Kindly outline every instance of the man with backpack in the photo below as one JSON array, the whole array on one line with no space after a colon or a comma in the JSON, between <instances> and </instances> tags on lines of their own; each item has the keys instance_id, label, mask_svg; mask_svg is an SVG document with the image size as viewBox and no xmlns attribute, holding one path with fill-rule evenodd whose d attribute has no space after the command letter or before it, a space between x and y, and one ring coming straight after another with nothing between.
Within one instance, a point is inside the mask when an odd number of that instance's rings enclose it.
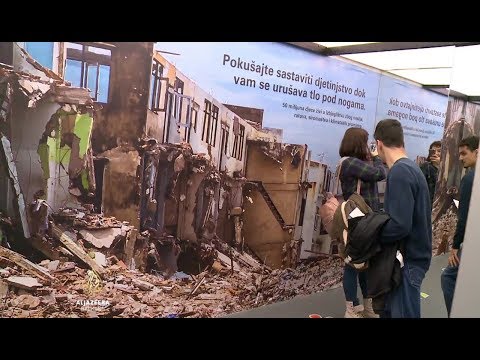
<instances>
[{"instance_id":1,"label":"man with backpack","mask_svg":"<svg viewBox=\"0 0 480 360\"><path fill-rule=\"evenodd\" d=\"M401 264L401 283L387 294L385 301L385 309L381 316L399 318L407 317L412 318L419 318L421 314L420 309L420 290L424 277L430 266L432 251L431 205L428 186L425 177L416 163L408 158L404 146L403 130L400 121L393 119L385 119L378 123L375 130L374 137L377 143L378 154L390 169L387 178L384 202L384 210L391 217L384 226L379 237L379 242L390 245L396 243L400 244L397 259Z\"/></svg>"}]
</instances>

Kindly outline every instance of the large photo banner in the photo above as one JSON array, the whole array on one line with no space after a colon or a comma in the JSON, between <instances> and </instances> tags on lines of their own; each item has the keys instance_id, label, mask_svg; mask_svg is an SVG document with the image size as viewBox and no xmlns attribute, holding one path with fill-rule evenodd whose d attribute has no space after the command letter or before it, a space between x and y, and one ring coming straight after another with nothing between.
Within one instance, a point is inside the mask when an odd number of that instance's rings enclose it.
<instances>
[{"instance_id":1,"label":"large photo banner","mask_svg":"<svg viewBox=\"0 0 480 360\"><path fill-rule=\"evenodd\" d=\"M379 90L377 111L376 112L376 122L386 118L393 118L399 120L402 124L404 131L405 147L409 158L420 163L427 157L430 144L435 141L441 141L443 135L448 98L447 97L424 89L418 85L384 75L381 77Z\"/></svg>"},{"instance_id":2,"label":"large photo banner","mask_svg":"<svg viewBox=\"0 0 480 360\"><path fill-rule=\"evenodd\" d=\"M474 135L478 135L480 131L480 106L461 99L450 97L449 99L442 144L441 160L439 168L432 213L433 231L433 249L437 255L439 255L448 251L452 242L456 227L458 203L460 196L459 192L461 179L465 174L465 170L462 163L459 159L459 150L458 145L462 139Z\"/></svg>"},{"instance_id":3,"label":"large photo banner","mask_svg":"<svg viewBox=\"0 0 480 360\"><path fill-rule=\"evenodd\" d=\"M283 141L287 143L307 144L312 152L312 158L334 167L339 160L338 149L345 130L350 127L361 127L367 130L372 138L376 123L385 118L395 118L402 122L405 133L406 149L411 159L427 155L430 142L442 139L448 97L424 89L412 83L381 74L379 72L333 58L321 56L278 43L166 43L158 42L155 48L181 71L202 87L208 90L212 96L225 103L264 109L263 127L283 129Z\"/></svg>"},{"instance_id":4,"label":"large photo banner","mask_svg":"<svg viewBox=\"0 0 480 360\"><path fill-rule=\"evenodd\" d=\"M271 267L294 265L298 257L305 258L315 253L332 253L334 249L320 219L319 210L327 192L335 189L335 170L340 158L339 148L346 129L359 126L367 131L371 141L378 121L387 118L398 119L404 127L406 148L409 157L420 164L428 154L429 145L434 141L442 139L448 97L425 89L415 83L342 59L323 56L280 43L160 43L155 45L161 63L162 79L179 79L173 86L179 97L185 97L192 102L195 116L192 132L182 136L217 161L221 171L229 171L229 164L237 164L247 180L243 193L242 236L249 247ZM272 134L276 135L274 143L261 142ZM226 239L230 231L217 230ZM382 183L378 191L382 195L384 188ZM218 120L221 124L221 129L216 126ZM167 128L168 135L173 130Z\"/></svg>"},{"instance_id":5,"label":"large photo banner","mask_svg":"<svg viewBox=\"0 0 480 360\"><path fill-rule=\"evenodd\" d=\"M348 63L304 51L280 43L157 43L155 48L181 71L221 102L246 107L263 109L263 127L283 129L283 142L295 144L307 144L312 152L312 160L322 160L330 166L335 166L339 159L338 150L341 138L348 127L362 127L371 133L374 125L380 74Z\"/></svg>"}]
</instances>

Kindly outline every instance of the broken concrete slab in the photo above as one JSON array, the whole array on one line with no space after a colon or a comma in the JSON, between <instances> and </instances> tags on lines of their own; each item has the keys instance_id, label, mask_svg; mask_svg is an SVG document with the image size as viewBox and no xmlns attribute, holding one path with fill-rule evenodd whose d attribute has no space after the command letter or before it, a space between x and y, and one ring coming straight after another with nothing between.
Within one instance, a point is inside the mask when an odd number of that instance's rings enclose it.
<instances>
[{"instance_id":1,"label":"broken concrete slab","mask_svg":"<svg viewBox=\"0 0 480 360\"><path fill-rule=\"evenodd\" d=\"M121 228L108 228L110 229L90 230L81 230L80 233L84 239L96 247L100 249L104 247L109 248L117 237L120 236L122 231Z\"/></svg>"},{"instance_id":2,"label":"broken concrete slab","mask_svg":"<svg viewBox=\"0 0 480 360\"><path fill-rule=\"evenodd\" d=\"M11 276L6 279L6 280L9 284L20 289L30 290L34 290L37 288L42 287L42 283L41 285L36 278L25 276Z\"/></svg>"},{"instance_id":3,"label":"broken concrete slab","mask_svg":"<svg viewBox=\"0 0 480 360\"><path fill-rule=\"evenodd\" d=\"M132 284L137 287L141 290L147 291L153 289L154 287L154 285L146 281L138 279L133 278L132 280Z\"/></svg>"},{"instance_id":4,"label":"broken concrete slab","mask_svg":"<svg viewBox=\"0 0 480 360\"><path fill-rule=\"evenodd\" d=\"M34 309L38 307L41 303L41 299L38 297L33 296L29 294L23 294L25 295L21 295L16 298L12 300L12 306L20 308L26 310Z\"/></svg>"},{"instance_id":5,"label":"broken concrete slab","mask_svg":"<svg viewBox=\"0 0 480 360\"><path fill-rule=\"evenodd\" d=\"M225 267L230 268L231 268L231 259L222 253L217 250L217 257L218 259ZM239 264L235 261L233 261L233 269L238 271L240 268Z\"/></svg>"},{"instance_id":6,"label":"broken concrete slab","mask_svg":"<svg viewBox=\"0 0 480 360\"><path fill-rule=\"evenodd\" d=\"M52 261L47 264L46 263L47 268L49 271L53 271L57 270L58 266L59 266L60 262L59 260L56 260Z\"/></svg>"},{"instance_id":7,"label":"broken concrete slab","mask_svg":"<svg viewBox=\"0 0 480 360\"><path fill-rule=\"evenodd\" d=\"M95 257L94 258L95 262L100 266L105 267L107 266L106 256L102 253L98 252L94 252Z\"/></svg>"}]
</instances>

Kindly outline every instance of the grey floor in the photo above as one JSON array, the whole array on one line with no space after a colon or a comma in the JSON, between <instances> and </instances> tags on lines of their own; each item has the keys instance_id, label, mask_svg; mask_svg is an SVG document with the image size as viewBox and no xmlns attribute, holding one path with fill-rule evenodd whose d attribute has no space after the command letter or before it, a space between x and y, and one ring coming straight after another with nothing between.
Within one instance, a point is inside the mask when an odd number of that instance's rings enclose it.
<instances>
[{"instance_id":1,"label":"grey floor","mask_svg":"<svg viewBox=\"0 0 480 360\"><path fill-rule=\"evenodd\" d=\"M232 318L306 318L310 314L316 313L324 317L343 318L345 310L343 290L341 286L334 289L305 296L299 296L289 300L259 307L251 310L231 314L225 317ZM448 255L433 257L430 268L422 285L422 292L421 309L423 318L446 318L447 314L440 285L440 277L442 270L447 264Z\"/></svg>"}]
</instances>

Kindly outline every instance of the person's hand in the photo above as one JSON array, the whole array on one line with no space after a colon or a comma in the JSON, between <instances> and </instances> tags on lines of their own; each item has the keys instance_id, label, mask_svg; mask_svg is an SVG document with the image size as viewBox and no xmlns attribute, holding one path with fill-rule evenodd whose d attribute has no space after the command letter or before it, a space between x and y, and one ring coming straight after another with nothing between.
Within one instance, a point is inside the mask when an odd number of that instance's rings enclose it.
<instances>
[{"instance_id":1,"label":"person's hand","mask_svg":"<svg viewBox=\"0 0 480 360\"><path fill-rule=\"evenodd\" d=\"M431 163L437 166L440 164L440 156L436 154L430 157L430 161L433 162Z\"/></svg>"},{"instance_id":2,"label":"person's hand","mask_svg":"<svg viewBox=\"0 0 480 360\"><path fill-rule=\"evenodd\" d=\"M448 264L451 266L458 266L459 264L459 259L457 255L458 251L458 249L454 249L452 248L450 252L450 254L448 260Z\"/></svg>"},{"instance_id":3,"label":"person's hand","mask_svg":"<svg viewBox=\"0 0 480 360\"><path fill-rule=\"evenodd\" d=\"M371 154L372 158L376 156L378 156L378 152L376 146L372 152L371 150Z\"/></svg>"}]
</instances>

